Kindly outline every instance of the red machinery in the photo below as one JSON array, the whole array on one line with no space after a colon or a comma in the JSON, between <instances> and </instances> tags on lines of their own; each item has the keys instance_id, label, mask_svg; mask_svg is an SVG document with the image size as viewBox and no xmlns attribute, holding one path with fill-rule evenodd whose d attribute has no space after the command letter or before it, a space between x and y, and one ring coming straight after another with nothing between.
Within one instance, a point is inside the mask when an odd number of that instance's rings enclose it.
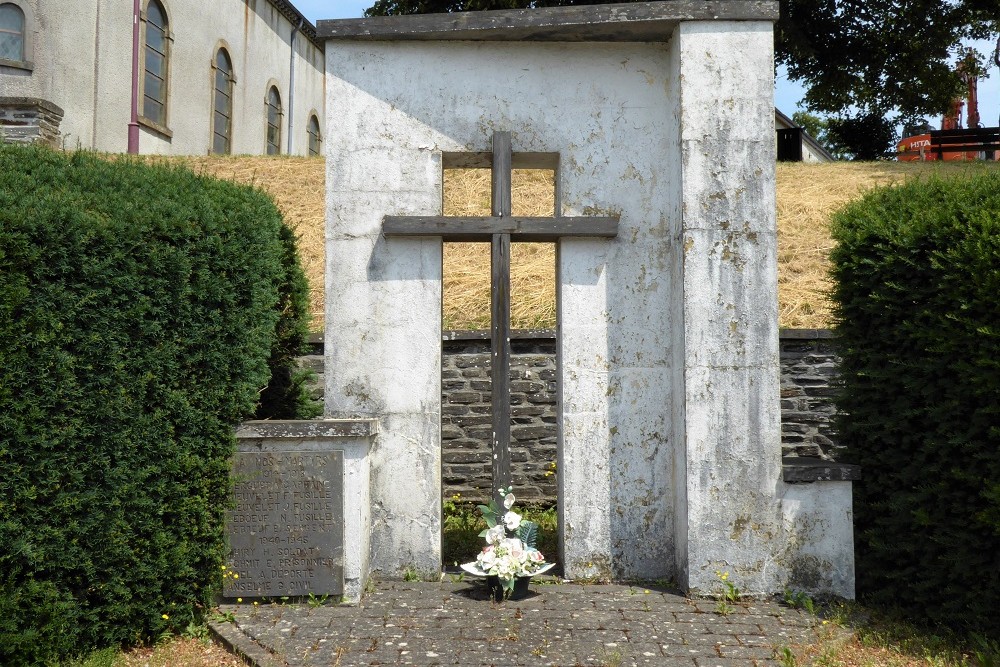
<instances>
[{"instance_id":1,"label":"red machinery","mask_svg":"<svg viewBox=\"0 0 1000 667\"><path fill-rule=\"evenodd\" d=\"M956 70L967 88L966 99L957 98L952 101L949 111L942 119L941 133L926 133L905 138L897 144L898 161L940 160L949 161L964 161L980 159L996 159L994 151L984 153L978 146L981 142L973 137L980 126L980 117L978 107L978 83L973 56L970 54L958 64ZM967 101L968 106L966 122L969 132L962 133L962 110ZM1000 40L998 40L997 49L994 54L994 60L1000 67ZM967 145L977 150L955 150ZM946 151L945 146L953 149Z\"/></svg>"}]
</instances>

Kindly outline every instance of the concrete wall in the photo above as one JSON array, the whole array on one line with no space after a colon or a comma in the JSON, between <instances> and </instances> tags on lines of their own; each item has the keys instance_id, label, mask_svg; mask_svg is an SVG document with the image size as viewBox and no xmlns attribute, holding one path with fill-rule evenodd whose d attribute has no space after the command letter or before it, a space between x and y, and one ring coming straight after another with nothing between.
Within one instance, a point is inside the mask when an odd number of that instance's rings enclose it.
<instances>
[{"instance_id":1,"label":"concrete wall","mask_svg":"<svg viewBox=\"0 0 1000 667\"><path fill-rule=\"evenodd\" d=\"M64 115L60 127L63 141L70 147L81 146L92 149L94 111L96 94L95 81L95 34L101 2L82 0L55 2L51 0L15 0L26 14L34 68L29 70L0 66L0 97L25 97L43 99L63 109ZM127 100L131 89L126 88L125 96ZM127 11L131 15L131 6Z\"/></svg>"},{"instance_id":2,"label":"concrete wall","mask_svg":"<svg viewBox=\"0 0 1000 667\"><path fill-rule=\"evenodd\" d=\"M738 586L749 594L781 589L772 556L781 545L780 502L775 492L781 471L778 354L776 233L774 179L772 26L770 24L683 23L673 42L673 57L680 69L676 94L681 96L679 165L685 177L678 192L683 212L675 232L682 247L675 262L683 267L683 281L673 297L683 315L683 343L675 346L676 415L671 425L679 484L675 490L678 579L684 588L707 593L719 586L715 571L729 570Z\"/></svg>"},{"instance_id":3,"label":"concrete wall","mask_svg":"<svg viewBox=\"0 0 1000 667\"><path fill-rule=\"evenodd\" d=\"M484 151L494 128L512 130L514 152L560 152L559 189L564 214L623 211L619 242L566 240L559 245L563 385L562 471L574 470L579 477L563 481L567 496L561 504L566 543L580 545L566 565L610 574L611 550L623 558L619 575L646 568L657 576L672 573L670 534L670 460L663 407L669 404L668 333L662 301L672 288L667 264L656 250L619 249L614 272L607 270L611 245L668 237L665 221L679 206L658 191L666 177L658 174L666 149L662 140L678 102L666 95L667 48L656 44L617 45L438 43L328 43L327 114L339 121L330 131L328 159L328 264L341 269L327 284L328 369L326 397L327 416L381 415L385 421L373 463L376 504L373 566L396 572L405 562L436 569L440 563L440 240L380 239L381 216L441 213L441 151ZM628 504L616 526L593 511L633 496L641 485L641 502ZM631 320L621 306L638 293L640 315ZM632 481L619 484L610 475L626 469ZM622 372L612 374L608 361L622 360ZM607 397L612 385L617 392L610 416ZM625 413L649 415L645 420L625 420ZM618 322L610 335L605 329L608 317ZM636 145L636 127L649 143ZM657 283L656 295L643 288Z\"/></svg>"},{"instance_id":4,"label":"concrete wall","mask_svg":"<svg viewBox=\"0 0 1000 667\"><path fill-rule=\"evenodd\" d=\"M233 154L260 154L265 152L266 115L264 102L269 80L276 82L284 110L282 152L287 152L290 125L294 154L307 154L307 123L310 111L316 113L323 131L323 56L321 48L293 30L292 22L267 0L246 3L241 0L219 0L208 4L194 0L163 0L173 40L170 53L167 134L142 124L140 134L140 153L207 154L210 148L213 83L211 66L218 46L227 45L235 70ZM33 71L0 66L0 97L36 97L60 106L65 112L61 127L63 145L113 152L125 152L130 114L132 31L132 5L114 0L16 0L33 17ZM295 88L292 96L289 82L294 51Z\"/></svg>"}]
</instances>

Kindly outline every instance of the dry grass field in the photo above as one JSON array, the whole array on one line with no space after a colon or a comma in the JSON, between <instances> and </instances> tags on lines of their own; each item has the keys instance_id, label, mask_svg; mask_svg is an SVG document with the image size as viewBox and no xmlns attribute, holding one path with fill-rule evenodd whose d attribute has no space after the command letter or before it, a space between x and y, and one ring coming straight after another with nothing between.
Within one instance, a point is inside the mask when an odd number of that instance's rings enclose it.
<instances>
[{"instance_id":1,"label":"dry grass field","mask_svg":"<svg viewBox=\"0 0 1000 667\"><path fill-rule=\"evenodd\" d=\"M833 211L872 188L932 174L960 177L976 169L1000 167L991 165L880 162L876 163L779 164L777 170L777 205L779 244L779 325L794 328L824 328L832 325L829 301L828 258L832 245L828 224ZM323 317L324 229L324 160L315 158L233 156L178 158L197 172L259 186L270 193L299 237L299 249L310 284L314 329L321 330ZM458 329L487 328L489 321L489 253L487 244L446 244L444 258L444 327ZM554 250L553 244L516 244L512 252L512 323L515 328L552 327L555 321ZM489 213L489 173L484 170L446 171L444 211L449 215ZM515 215L551 215L553 210L552 172L522 170L514 173L513 203Z\"/></svg>"}]
</instances>

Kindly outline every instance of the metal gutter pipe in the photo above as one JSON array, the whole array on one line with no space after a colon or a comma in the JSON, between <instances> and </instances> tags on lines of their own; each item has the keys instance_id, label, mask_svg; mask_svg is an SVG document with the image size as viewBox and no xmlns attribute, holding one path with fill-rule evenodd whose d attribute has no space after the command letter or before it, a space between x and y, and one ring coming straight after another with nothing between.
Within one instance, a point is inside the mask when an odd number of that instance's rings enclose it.
<instances>
[{"instance_id":1,"label":"metal gutter pipe","mask_svg":"<svg viewBox=\"0 0 1000 667\"><path fill-rule=\"evenodd\" d=\"M131 117L128 127L128 154L138 154L139 150L138 98L139 34L140 12L140 0L134 0L133 13L132 75L131 86Z\"/></svg>"},{"instance_id":2,"label":"metal gutter pipe","mask_svg":"<svg viewBox=\"0 0 1000 667\"><path fill-rule=\"evenodd\" d=\"M288 129L287 146L286 153L291 156L294 151L294 136L293 132L294 124L295 92L295 76L296 72L295 59L295 48L297 35L299 34L303 25L304 19L300 18L297 26L293 24L293 27L290 40L290 65L288 103Z\"/></svg>"}]
</instances>

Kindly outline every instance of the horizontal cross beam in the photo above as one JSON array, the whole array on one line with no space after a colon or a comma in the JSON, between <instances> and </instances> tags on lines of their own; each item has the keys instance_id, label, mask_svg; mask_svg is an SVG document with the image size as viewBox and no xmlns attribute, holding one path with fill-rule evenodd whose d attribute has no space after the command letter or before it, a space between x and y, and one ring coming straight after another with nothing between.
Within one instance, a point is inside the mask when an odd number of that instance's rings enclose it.
<instances>
[{"instance_id":1,"label":"horizontal cross beam","mask_svg":"<svg viewBox=\"0 0 1000 667\"><path fill-rule=\"evenodd\" d=\"M512 241L525 242L552 242L562 237L588 237L611 238L617 236L619 219L615 217L566 216L560 217L515 217L499 216L477 217L439 216L384 216L382 233L386 236L441 236L447 241L474 242L489 242L493 234L509 234Z\"/></svg>"}]
</instances>

